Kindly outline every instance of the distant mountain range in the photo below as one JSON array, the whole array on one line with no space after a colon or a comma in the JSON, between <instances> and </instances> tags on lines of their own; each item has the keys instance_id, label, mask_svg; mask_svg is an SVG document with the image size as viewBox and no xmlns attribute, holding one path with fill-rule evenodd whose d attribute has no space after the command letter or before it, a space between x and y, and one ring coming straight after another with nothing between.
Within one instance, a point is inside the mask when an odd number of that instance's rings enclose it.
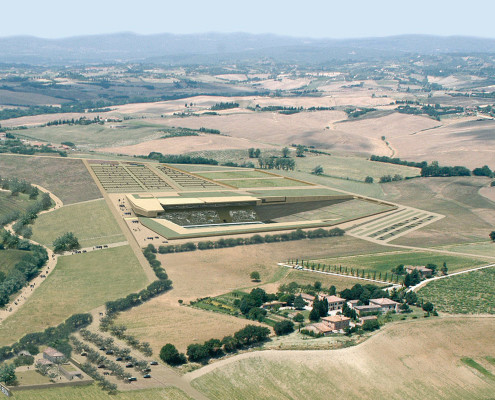
<instances>
[{"instance_id":1,"label":"distant mountain range","mask_svg":"<svg viewBox=\"0 0 495 400\"><path fill-rule=\"evenodd\" d=\"M214 33L179 35L170 34L140 35L129 33L73 37L60 39L46 39L24 36L0 38L0 63L55 64L131 62L157 62L170 64L199 63L212 63L226 61L244 61L265 58L281 62L295 62L318 63L334 60L357 59L415 54L422 54L426 55L452 53L495 53L495 39L489 39L470 37L445 37L422 35L407 35L378 38L348 39L322 39L300 38L264 34L230 33L226 34Z\"/></svg>"}]
</instances>

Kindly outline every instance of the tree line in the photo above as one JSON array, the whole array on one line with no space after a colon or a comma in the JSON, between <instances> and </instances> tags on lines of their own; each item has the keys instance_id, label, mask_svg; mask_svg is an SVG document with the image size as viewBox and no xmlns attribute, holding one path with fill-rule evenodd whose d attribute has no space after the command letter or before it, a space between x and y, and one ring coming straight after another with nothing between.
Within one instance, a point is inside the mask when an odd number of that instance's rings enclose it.
<instances>
[{"instance_id":1,"label":"tree line","mask_svg":"<svg viewBox=\"0 0 495 400\"><path fill-rule=\"evenodd\" d=\"M170 365L181 365L188 361L191 362L207 363L212 358L217 358L229 353L233 353L246 347L266 341L269 337L270 331L268 328L254 325L248 325L232 335L226 336L221 340L217 339L211 339L201 344L190 344L187 348L187 356L178 352L174 345L169 343L163 346L160 352L160 358L166 363Z\"/></svg>"},{"instance_id":2,"label":"tree line","mask_svg":"<svg viewBox=\"0 0 495 400\"><path fill-rule=\"evenodd\" d=\"M148 300L159 295L160 294L171 289L172 283L164 269L161 265L160 261L156 259L156 248L148 246L143 252L144 256L145 256L158 279L150 284L144 289L137 293L132 293L122 298L113 301L109 301L105 303L107 315L112 315L122 311L124 311L139 305Z\"/></svg>"},{"instance_id":3,"label":"tree line","mask_svg":"<svg viewBox=\"0 0 495 400\"><path fill-rule=\"evenodd\" d=\"M370 157L370 161L374 161L420 168L422 177L438 177L461 176L471 176L471 171L467 168L463 166L440 166L438 162L434 161L429 164L425 161L419 162L414 162L402 160L399 158L393 158L385 156L379 156L373 155ZM486 165L480 168L475 168L472 172L473 175L478 176L494 177L494 172Z\"/></svg>"},{"instance_id":4,"label":"tree line","mask_svg":"<svg viewBox=\"0 0 495 400\"><path fill-rule=\"evenodd\" d=\"M263 236L256 234L249 238L222 238L216 241L201 241L197 243L189 242L184 244L176 245L159 246L157 251L161 254L184 252L191 251L233 247L247 245L267 243L291 241L307 239L314 239L318 238L343 236L345 231L339 228L335 228L327 230L320 227L319 229L306 231L298 229L289 233L271 235L267 234ZM153 250L150 243L147 248Z\"/></svg>"}]
</instances>

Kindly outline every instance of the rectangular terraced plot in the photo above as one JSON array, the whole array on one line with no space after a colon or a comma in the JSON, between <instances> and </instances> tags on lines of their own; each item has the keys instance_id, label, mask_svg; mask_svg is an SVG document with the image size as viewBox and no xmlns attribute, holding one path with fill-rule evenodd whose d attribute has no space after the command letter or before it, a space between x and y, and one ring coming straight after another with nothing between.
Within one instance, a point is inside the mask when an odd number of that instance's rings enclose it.
<instances>
[{"instance_id":1,"label":"rectangular terraced plot","mask_svg":"<svg viewBox=\"0 0 495 400\"><path fill-rule=\"evenodd\" d=\"M105 190L109 192L140 192L145 190L140 184L137 179L132 176L124 167L120 165L103 164L99 165L90 165Z\"/></svg>"},{"instance_id":2,"label":"rectangular terraced plot","mask_svg":"<svg viewBox=\"0 0 495 400\"><path fill-rule=\"evenodd\" d=\"M163 173L172 180L178 185L183 188L200 189L216 189L221 188L221 186L202 178L179 171L166 166L160 165L155 167Z\"/></svg>"},{"instance_id":3,"label":"rectangular terraced plot","mask_svg":"<svg viewBox=\"0 0 495 400\"><path fill-rule=\"evenodd\" d=\"M125 165L125 168L144 186L149 190L153 191L172 190L171 186L164 180L144 165Z\"/></svg>"}]
</instances>

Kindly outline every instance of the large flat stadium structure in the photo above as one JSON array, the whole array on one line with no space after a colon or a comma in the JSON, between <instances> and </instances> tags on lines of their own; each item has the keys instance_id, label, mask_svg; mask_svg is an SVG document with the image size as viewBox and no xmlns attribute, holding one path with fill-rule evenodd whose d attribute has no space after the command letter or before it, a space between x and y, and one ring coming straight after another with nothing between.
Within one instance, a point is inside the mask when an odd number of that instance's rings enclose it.
<instances>
[{"instance_id":1,"label":"large flat stadium structure","mask_svg":"<svg viewBox=\"0 0 495 400\"><path fill-rule=\"evenodd\" d=\"M302 228L328 227L393 210L396 205L372 200L259 170L249 169L227 171L209 170L195 174L170 165L133 162L98 162L92 161L89 165L103 188L118 200L116 206L125 211L122 215L134 232L142 232L135 225L141 226L167 240L172 240L263 232L284 231ZM270 183L264 188L265 181Z\"/></svg>"}]
</instances>

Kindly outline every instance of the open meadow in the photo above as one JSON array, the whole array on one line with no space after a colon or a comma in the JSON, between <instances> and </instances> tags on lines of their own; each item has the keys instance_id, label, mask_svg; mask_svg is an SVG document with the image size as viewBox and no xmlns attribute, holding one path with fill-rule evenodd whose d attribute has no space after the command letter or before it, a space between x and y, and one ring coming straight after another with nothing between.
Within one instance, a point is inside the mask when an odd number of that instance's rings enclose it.
<instances>
[{"instance_id":1,"label":"open meadow","mask_svg":"<svg viewBox=\"0 0 495 400\"><path fill-rule=\"evenodd\" d=\"M418 296L425 301L431 301L439 311L456 314L495 314L495 268L488 268L481 270L475 271L431 282L418 291Z\"/></svg>"},{"instance_id":2,"label":"open meadow","mask_svg":"<svg viewBox=\"0 0 495 400\"><path fill-rule=\"evenodd\" d=\"M60 257L55 269L19 310L13 315L5 319L0 326L0 345L10 344L29 332L41 331L48 327L57 325L70 316L75 313L87 312L103 304L107 301L113 300L131 292L137 291L143 288L147 282L146 276L129 245L86 253Z\"/></svg>"},{"instance_id":3,"label":"open meadow","mask_svg":"<svg viewBox=\"0 0 495 400\"><path fill-rule=\"evenodd\" d=\"M53 157L9 155L4 154L0 154L0 169L2 176L9 177L16 177L41 186L52 192L61 199L64 204L68 204L101 198L101 194L82 161L73 159Z\"/></svg>"},{"instance_id":4,"label":"open meadow","mask_svg":"<svg viewBox=\"0 0 495 400\"><path fill-rule=\"evenodd\" d=\"M474 369L461 362L461 357L471 357L477 361L495 353L495 344L488 333L494 328L495 318L431 318L399 323L388 326L358 346L338 350L316 351L266 351L259 353L248 353L216 363L186 375L197 389L214 399L281 399L296 398L327 399L329 393L342 399L401 399L405 398L452 399L486 399L492 397L495 382L481 375Z\"/></svg>"},{"instance_id":5,"label":"open meadow","mask_svg":"<svg viewBox=\"0 0 495 400\"><path fill-rule=\"evenodd\" d=\"M94 201L81 203L65 206L52 212L41 215L37 218L33 226L33 240L48 247L52 247L53 241L60 236L67 232L73 232L78 239L82 248L96 245L100 245L124 241L125 237L122 233L104 199Z\"/></svg>"}]
</instances>

